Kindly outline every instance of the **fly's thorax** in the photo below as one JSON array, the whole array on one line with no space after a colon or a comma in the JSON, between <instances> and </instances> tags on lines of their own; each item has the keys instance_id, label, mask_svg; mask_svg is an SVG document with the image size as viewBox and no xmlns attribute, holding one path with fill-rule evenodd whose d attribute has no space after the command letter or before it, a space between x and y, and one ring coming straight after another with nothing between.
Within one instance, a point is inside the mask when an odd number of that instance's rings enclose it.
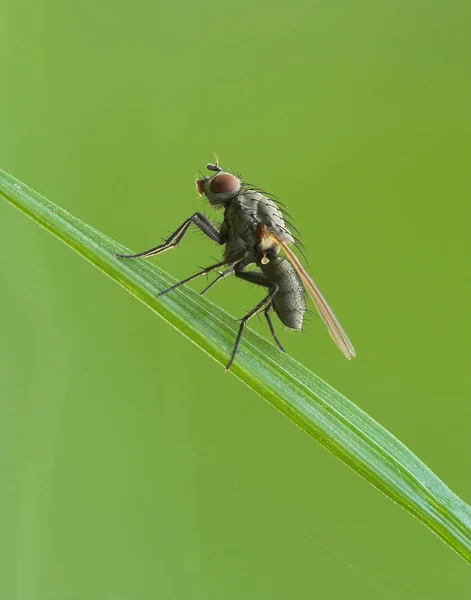
<instances>
[{"instance_id":1,"label":"fly's thorax","mask_svg":"<svg viewBox=\"0 0 471 600\"><path fill-rule=\"evenodd\" d=\"M264 225L270 230L275 231L280 239L285 243L290 244L294 243L294 239L288 230L281 210L273 200L260 192L249 190L240 195L244 198L244 204L249 205L252 209L254 219L257 225Z\"/></svg>"},{"instance_id":2,"label":"fly's thorax","mask_svg":"<svg viewBox=\"0 0 471 600\"><path fill-rule=\"evenodd\" d=\"M279 252L279 247L269 236L261 237L259 229L262 225L277 233L277 237L283 242L289 244L294 243L294 239L286 228L283 216L277 205L270 199L262 193L252 190L242 190L232 201L226 204L223 227L230 253L235 249L243 248L251 255L250 262L256 262L260 253L272 250Z\"/></svg>"},{"instance_id":3,"label":"fly's thorax","mask_svg":"<svg viewBox=\"0 0 471 600\"><path fill-rule=\"evenodd\" d=\"M306 310L306 301L304 287L295 269L292 265L286 258L280 257L275 254L270 254L268 263L259 263L261 271L270 282L276 283L278 289L273 299L273 307L275 312L283 324L289 328L299 330L302 328L304 317Z\"/></svg>"},{"instance_id":4,"label":"fly's thorax","mask_svg":"<svg viewBox=\"0 0 471 600\"><path fill-rule=\"evenodd\" d=\"M239 194L233 200L226 204L221 231L224 237L226 245L225 256L230 257L244 256L249 264L256 261L258 254L258 246L259 240L257 236L257 229L254 212L254 206L248 202L243 194Z\"/></svg>"}]
</instances>

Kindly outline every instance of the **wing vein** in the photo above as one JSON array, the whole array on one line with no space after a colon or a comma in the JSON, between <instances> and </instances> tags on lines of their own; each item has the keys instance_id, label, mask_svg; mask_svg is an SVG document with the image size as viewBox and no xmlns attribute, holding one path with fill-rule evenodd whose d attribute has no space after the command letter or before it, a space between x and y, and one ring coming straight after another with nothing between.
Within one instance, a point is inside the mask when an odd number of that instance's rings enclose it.
<instances>
[{"instance_id":1,"label":"wing vein","mask_svg":"<svg viewBox=\"0 0 471 600\"><path fill-rule=\"evenodd\" d=\"M304 267L298 258L285 242L279 239L275 233L265 228L266 234L275 242L281 246L286 256L297 272L313 301L318 312L325 324L331 337L343 353L347 359L356 357L355 350L346 333L340 324L334 313L319 288Z\"/></svg>"}]
</instances>

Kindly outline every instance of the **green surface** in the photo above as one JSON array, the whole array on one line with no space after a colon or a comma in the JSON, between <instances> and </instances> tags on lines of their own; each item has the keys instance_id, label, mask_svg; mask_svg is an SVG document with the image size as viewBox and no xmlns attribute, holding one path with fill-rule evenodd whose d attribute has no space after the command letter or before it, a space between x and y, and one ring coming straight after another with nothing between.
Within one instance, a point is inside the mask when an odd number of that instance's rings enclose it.
<instances>
[{"instance_id":1,"label":"green surface","mask_svg":"<svg viewBox=\"0 0 471 600\"><path fill-rule=\"evenodd\" d=\"M336 390L284 352L255 333L247 330L244 337L244 342L231 371L252 389L368 481L427 525L469 563L471 563L471 508L458 497L409 450L398 440ZM0 195L129 291L132 295L166 320L185 336L220 363L226 365L233 349L237 326L232 317L188 287L182 287L162 299L158 293L175 285L178 281L145 260L122 261L117 253L130 255L130 250L81 221L4 171L0 170Z\"/></svg>"},{"instance_id":2,"label":"green surface","mask_svg":"<svg viewBox=\"0 0 471 600\"><path fill-rule=\"evenodd\" d=\"M461 497L470 500L469 310L469 107L468 8L464 3L391 2L206 5L28 3L8 1L0 9L1 56L0 165L92 225L136 250L147 248L202 205L194 191L193 178L216 151L227 166L244 170L248 179L282 197L303 232L312 271L352 339L359 358L349 364L336 349L318 318L312 321L305 336L280 332L289 353L343 392L408 445ZM467 598L471 587L467 564L416 521L360 479L182 337L4 202L0 207L0 315L0 396L2 404L2 597L23 599L104 598ZM219 250L195 234L178 250L154 261L177 277L192 273L197 265L210 263ZM258 290L227 280L210 298L237 317L259 297Z\"/></svg>"}]
</instances>

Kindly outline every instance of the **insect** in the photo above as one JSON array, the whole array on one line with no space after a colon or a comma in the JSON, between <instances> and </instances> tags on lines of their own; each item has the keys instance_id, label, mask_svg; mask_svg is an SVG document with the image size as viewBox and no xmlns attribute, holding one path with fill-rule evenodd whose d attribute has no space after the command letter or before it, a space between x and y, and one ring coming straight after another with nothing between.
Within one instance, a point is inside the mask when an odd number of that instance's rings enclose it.
<instances>
[{"instance_id":1,"label":"insect","mask_svg":"<svg viewBox=\"0 0 471 600\"><path fill-rule=\"evenodd\" d=\"M306 288L334 341L348 359L356 356L354 348L321 292L290 247L298 242L287 226L286 211L275 197L243 181L240 176L223 169L216 160L216 164L208 163L207 168L212 174L208 177L203 175L196 183L199 195L205 195L214 208L224 208L224 217L219 229L199 211L187 219L162 244L140 253L129 255L116 254L119 258L128 259L154 256L178 246L193 224L213 241L225 246L223 260L200 271L157 294L161 296L199 277L217 270L219 275L201 292L202 296L218 282L231 275L267 289L268 293L258 304L241 319L231 357L226 369L231 369L247 322L255 315L263 311L272 336L281 351L285 351L276 334L270 315L273 310L285 327L300 331L307 311L305 292ZM248 265L256 264L257 270L247 270ZM282 249L285 256L280 255Z\"/></svg>"}]
</instances>

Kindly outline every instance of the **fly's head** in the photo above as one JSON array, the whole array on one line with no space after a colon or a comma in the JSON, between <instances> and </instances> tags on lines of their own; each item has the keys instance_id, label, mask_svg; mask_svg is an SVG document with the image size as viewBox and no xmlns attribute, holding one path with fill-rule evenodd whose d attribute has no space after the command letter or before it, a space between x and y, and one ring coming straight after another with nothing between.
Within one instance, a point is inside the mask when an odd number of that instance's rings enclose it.
<instances>
[{"instance_id":1,"label":"fly's head","mask_svg":"<svg viewBox=\"0 0 471 600\"><path fill-rule=\"evenodd\" d=\"M237 196L241 188L241 182L239 178L220 167L217 161L215 165L210 163L206 166L209 171L214 172L214 176L199 178L196 183L197 189L200 194L207 197L211 205L216 206L222 206L228 203Z\"/></svg>"}]
</instances>

